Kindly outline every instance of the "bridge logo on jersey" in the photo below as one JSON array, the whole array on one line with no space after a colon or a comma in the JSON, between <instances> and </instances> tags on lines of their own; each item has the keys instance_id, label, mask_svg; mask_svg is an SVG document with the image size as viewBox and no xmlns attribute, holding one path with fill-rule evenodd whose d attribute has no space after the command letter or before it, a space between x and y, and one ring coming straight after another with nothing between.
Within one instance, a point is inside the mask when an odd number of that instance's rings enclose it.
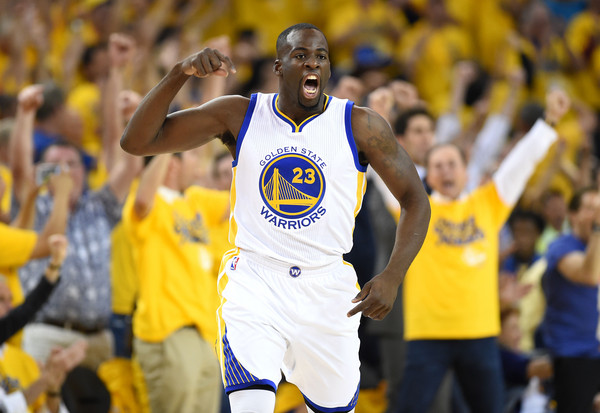
<instances>
[{"instance_id":1,"label":"bridge logo on jersey","mask_svg":"<svg viewBox=\"0 0 600 413\"><path fill-rule=\"evenodd\" d=\"M325 183L322 171L317 164L307 157L297 153L291 153L278 156L270 161L263 169L260 179L260 192L263 200L272 213L280 218L294 220L308 216L324 214L324 208L318 208L325 192Z\"/></svg>"}]
</instances>

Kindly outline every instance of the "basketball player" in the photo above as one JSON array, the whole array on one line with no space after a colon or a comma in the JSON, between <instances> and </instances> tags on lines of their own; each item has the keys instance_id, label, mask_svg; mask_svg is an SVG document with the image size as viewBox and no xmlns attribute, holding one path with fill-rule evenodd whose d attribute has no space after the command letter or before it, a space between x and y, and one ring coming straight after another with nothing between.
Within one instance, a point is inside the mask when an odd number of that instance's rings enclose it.
<instances>
[{"instance_id":1,"label":"basketball player","mask_svg":"<svg viewBox=\"0 0 600 413\"><path fill-rule=\"evenodd\" d=\"M273 412L276 389L283 371L287 380L295 384L303 394L310 412L353 412L357 401L359 381L358 336L359 314L380 320L390 311L405 273L423 242L430 215L428 199L412 163L396 141L388 123L373 111L323 93L331 74L328 45L323 33L314 25L300 24L284 30L277 39L277 58L272 69L279 80L279 94L255 94L250 99L239 96L223 96L199 107L167 115L170 103L189 77L224 76L236 72L231 60L217 50L207 48L179 62L147 95L131 120L120 143L127 152L138 155L184 151L206 143L218 136L234 156L231 198L230 238L237 248L224 255L218 285L222 298L220 310L221 356L224 382L233 412ZM351 248L354 219L360 208L366 182L365 173L368 163L375 169L402 205L403 209L397 232L397 242L387 268L359 292L354 269L342 260L342 255Z\"/></svg>"}]
</instances>

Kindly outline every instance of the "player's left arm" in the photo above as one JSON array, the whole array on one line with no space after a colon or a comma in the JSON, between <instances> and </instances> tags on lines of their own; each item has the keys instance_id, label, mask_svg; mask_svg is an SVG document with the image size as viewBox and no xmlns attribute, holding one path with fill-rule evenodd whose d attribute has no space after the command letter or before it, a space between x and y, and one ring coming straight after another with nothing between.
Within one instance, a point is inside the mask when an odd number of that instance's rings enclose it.
<instances>
[{"instance_id":1,"label":"player's left arm","mask_svg":"<svg viewBox=\"0 0 600 413\"><path fill-rule=\"evenodd\" d=\"M384 318L394 305L398 289L410 265L420 249L426 235L430 217L430 207L428 197L411 159L397 141L389 124L372 109L361 107L354 107L352 111L352 130L360 155L366 159L382 179L401 205L401 214L397 228L395 244L387 266L383 271L366 284L362 290L353 300L357 305L349 311L348 317L362 311L363 315L378 320Z\"/></svg>"}]
</instances>

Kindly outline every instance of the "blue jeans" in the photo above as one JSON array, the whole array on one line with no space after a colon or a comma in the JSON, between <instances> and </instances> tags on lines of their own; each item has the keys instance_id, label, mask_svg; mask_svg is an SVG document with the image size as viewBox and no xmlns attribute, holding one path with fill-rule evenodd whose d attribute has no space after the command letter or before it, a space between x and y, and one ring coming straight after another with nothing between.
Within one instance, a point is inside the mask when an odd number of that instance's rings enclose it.
<instances>
[{"instance_id":1,"label":"blue jeans","mask_svg":"<svg viewBox=\"0 0 600 413\"><path fill-rule=\"evenodd\" d=\"M109 323L109 325L114 337L114 348L115 356L130 359L132 355L132 316L114 313L112 313Z\"/></svg>"},{"instance_id":2,"label":"blue jeans","mask_svg":"<svg viewBox=\"0 0 600 413\"><path fill-rule=\"evenodd\" d=\"M501 413L503 404L503 382L500 358L495 336L490 338L463 340L417 340L408 342L405 369L399 397L399 413L422 413L427 411L447 371L453 369L464 398L472 413Z\"/></svg>"}]
</instances>

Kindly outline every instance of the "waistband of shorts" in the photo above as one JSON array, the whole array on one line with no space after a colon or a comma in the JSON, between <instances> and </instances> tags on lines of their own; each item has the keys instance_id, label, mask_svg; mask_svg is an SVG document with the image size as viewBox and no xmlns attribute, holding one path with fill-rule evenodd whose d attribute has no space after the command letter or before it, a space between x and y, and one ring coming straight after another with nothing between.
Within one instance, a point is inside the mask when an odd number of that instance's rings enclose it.
<instances>
[{"instance_id":1,"label":"waistband of shorts","mask_svg":"<svg viewBox=\"0 0 600 413\"><path fill-rule=\"evenodd\" d=\"M277 273L280 273L286 276L290 276L293 268L298 268L300 271L299 277L313 277L327 274L345 264L343 258L341 257L330 263L321 266L313 267L309 267L288 262L281 261L276 259L244 250L240 250L238 256L242 259L248 260L256 264L267 268Z\"/></svg>"}]
</instances>

